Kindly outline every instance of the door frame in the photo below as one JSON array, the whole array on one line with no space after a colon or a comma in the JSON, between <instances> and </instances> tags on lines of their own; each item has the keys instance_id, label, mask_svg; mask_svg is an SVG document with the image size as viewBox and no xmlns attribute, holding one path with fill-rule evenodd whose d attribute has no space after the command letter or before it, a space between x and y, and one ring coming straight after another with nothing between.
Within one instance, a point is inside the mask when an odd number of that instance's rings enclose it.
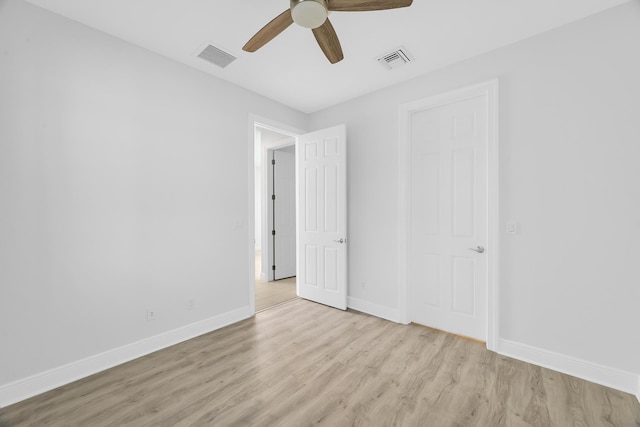
<instances>
[{"instance_id":1,"label":"door frame","mask_svg":"<svg viewBox=\"0 0 640 427\"><path fill-rule=\"evenodd\" d=\"M306 131L287 124L283 123L261 116L250 113L248 114L247 139L248 144L247 155L247 165L248 181L247 202L247 271L248 275L246 281L248 287L250 312L255 315L255 206L255 159L256 141L255 132L256 126L274 131L293 137L297 144L297 139L298 135L306 133Z\"/></svg>"},{"instance_id":2,"label":"door frame","mask_svg":"<svg viewBox=\"0 0 640 427\"><path fill-rule=\"evenodd\" d=\"M399 278L399 313L401 323L408 324L412 320L410 303L412 290L409 280L410 263L411 197L412 176L411 165L411 134L410 129L412 113L423 110L443 106L478 96L486 96L488 117L487 176L487 199L488 203L487 234L487 338L486 345L489 350L496 351L499 326L499 205L498 94L498 79L493 79L488 81L432 96L401 105L399 109L399 161L400 183L398 204L400 208L399 217Z\"/></svg>"}]
</instances>

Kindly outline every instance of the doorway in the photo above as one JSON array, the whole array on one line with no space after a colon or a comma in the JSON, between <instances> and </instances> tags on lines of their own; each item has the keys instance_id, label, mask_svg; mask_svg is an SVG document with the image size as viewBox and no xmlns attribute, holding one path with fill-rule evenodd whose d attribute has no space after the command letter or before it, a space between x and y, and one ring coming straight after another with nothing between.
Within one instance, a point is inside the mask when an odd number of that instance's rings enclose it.
<instances>
[{"instance_id":1,"label":"doorway","mask_svg":"<svg viewBox=\"0 0 640 427\"><path fill-rule=\"evenodd\" d=\"M256 122L253 126L254 134L254 249L254 297L255 311L260 311L296 298L295 257L295 164L294 160L296 133ZM272 234L278 227L280 236ZM278 263L281 270L274 269ZM285 273L276 276L276 271ZM280 165L274 165L275 160Z\"/></svg>"},{"instance_id":2,"label":"doorway","mask_svg":"<svg viewBox=\"0 0 640 427\"><path fill-rule=\"evenodd\" d=\"M257 288L262 281L271 284L269 270L273 249L268 246L270 231L267 222L268 202L273 195L266 195L267 180L266 169L267 151L294 143L295 151L296 269L296 296L345 310L347 306L347 214L346 191L347 184L346 125L338 125L308 133L283 126L250 114L249 119L249 177L249 217L255 232L249 234L249 252L252 268L250 273L249 294L250 310L256 311ZM262 141L271 131L286 137L269 144Z\"/></svg>"}]
</instances>

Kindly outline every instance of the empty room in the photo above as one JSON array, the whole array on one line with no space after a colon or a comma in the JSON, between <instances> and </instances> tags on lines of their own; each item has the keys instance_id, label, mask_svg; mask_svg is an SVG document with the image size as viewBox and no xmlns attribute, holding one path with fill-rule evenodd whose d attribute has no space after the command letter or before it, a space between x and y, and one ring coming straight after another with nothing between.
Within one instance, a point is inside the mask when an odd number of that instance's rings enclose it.
<instances>
[{"instance_id":1,"label":"empty room","mask_svg":"<svg viewBox=\"0 0 640 427\"><path fill-rule=\"evenodd\" d=\"M0 426L210 425L215 426L640 426L640 137L640 0L242 0L229 2L194 0L0 0Z\"/></svg>"}]
</instances>

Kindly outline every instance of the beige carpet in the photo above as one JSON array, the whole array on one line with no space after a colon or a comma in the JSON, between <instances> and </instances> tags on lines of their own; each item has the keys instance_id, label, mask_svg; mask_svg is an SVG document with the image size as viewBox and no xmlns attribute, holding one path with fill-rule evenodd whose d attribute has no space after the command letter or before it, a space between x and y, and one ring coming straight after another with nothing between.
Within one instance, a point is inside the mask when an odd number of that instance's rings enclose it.
<instances>
[{"instance_id":1,"label":"beige carpet","mask_svg":"<svg viewBox=\"0 0 640 427\"><path fill-rule=\"evenodd\" d=\"M256 251L256 264L255 268L256 274L255 288L256 306L256 312L257 312L293 299L297 298L296 289L296 277L268 282L260 281L261 259L260 251Z\"/></svg>"}]
</instances>

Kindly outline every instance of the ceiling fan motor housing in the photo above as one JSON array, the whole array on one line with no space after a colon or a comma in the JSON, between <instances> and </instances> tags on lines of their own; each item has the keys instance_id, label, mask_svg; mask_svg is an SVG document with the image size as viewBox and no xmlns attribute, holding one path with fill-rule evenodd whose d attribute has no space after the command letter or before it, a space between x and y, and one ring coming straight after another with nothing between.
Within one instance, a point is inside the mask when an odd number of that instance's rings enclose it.
<instances>
[{"instance_id":1,"label":"ceiling fan motor housing","mask_svg":"<svg viewBox=\"0 0 640 427\"><path fill-rule=\"evenodd\" d=\"M314 29L323 25L327 18L328 14L328 8L325 0L290 0L291 15L294 22L302 27Z\"/></svg>"}]
</instances>

